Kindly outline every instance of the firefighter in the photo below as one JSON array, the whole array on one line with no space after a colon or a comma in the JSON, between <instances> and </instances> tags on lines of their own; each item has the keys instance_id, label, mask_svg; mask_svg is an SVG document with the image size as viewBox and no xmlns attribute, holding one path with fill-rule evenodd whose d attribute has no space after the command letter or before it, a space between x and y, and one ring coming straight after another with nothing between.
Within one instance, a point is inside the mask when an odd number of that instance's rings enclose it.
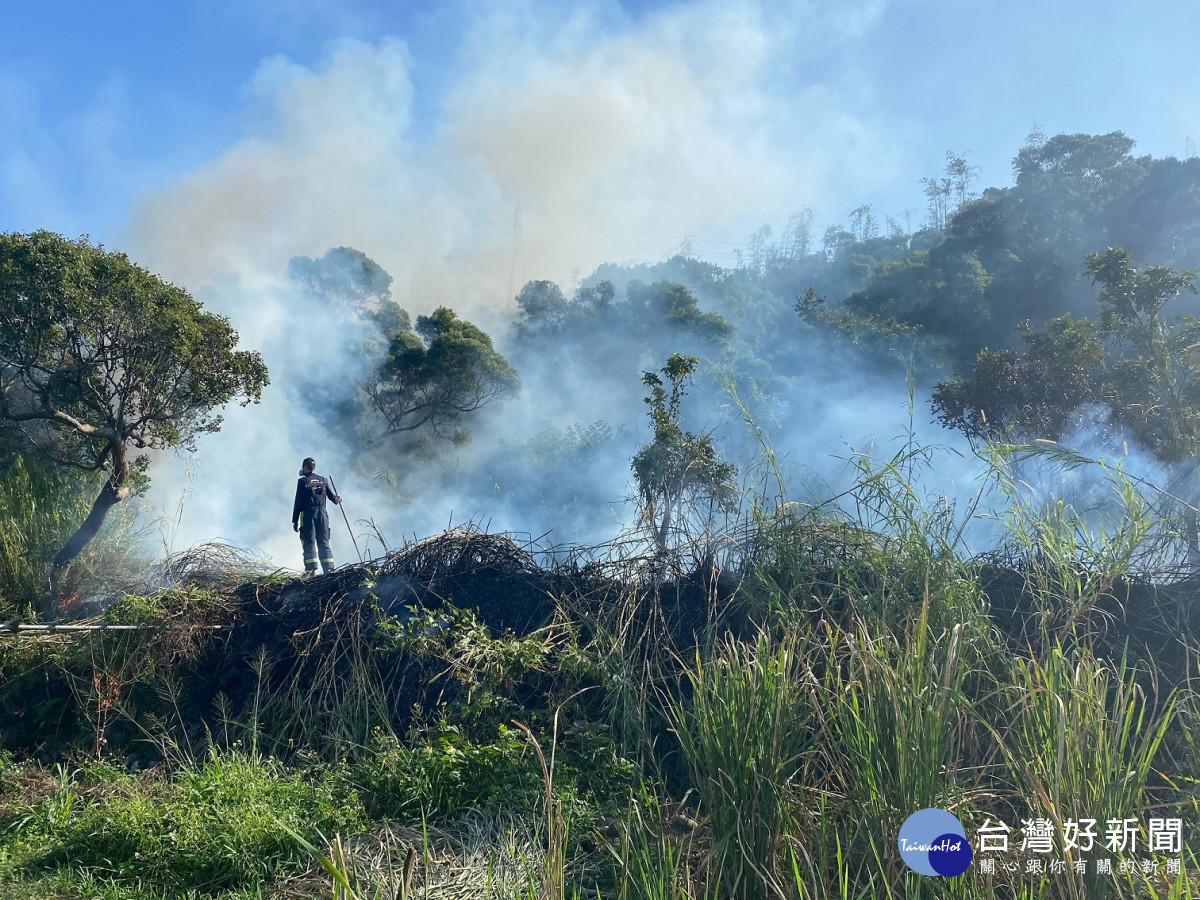
<instances>
[{"instance_id":1,"label":"firefighter","mask_svg":"<svg viewBox=\"0 0 1200 900\"><path fill-rule=\"evenodd\" d=\"M315 460L310 457L303 460L296 491L292 517L293 530L300 533L303 548L305 572L302 578L313 577L316 573L319 559L323 572L327 574L335 568L329 542L330 528L326 508L326 498L339 505L341 501L326 479L315 473Z\"/></svg>"}]
</instances>

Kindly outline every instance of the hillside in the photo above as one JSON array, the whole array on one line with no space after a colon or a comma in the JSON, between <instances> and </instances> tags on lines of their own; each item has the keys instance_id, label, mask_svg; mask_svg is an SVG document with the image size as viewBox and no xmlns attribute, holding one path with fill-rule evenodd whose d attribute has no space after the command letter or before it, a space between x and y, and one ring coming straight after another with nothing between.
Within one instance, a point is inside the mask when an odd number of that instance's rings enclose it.
<instances>
[{"instance_id":1,"label":"hillside","mask_svg":"<svg viewBox=\"0 0 1200 900\"><path fill-rule=\"evenodd\" d=\"M273 573L248 577L229 551L199 549L171 567L172 588L116 602L98 623L145 628L3 637L5 744L0 814L4 875L30 897L121 896L307 897L478 896L712 896L846 897L845 890L908 897L1186 897L1195 888L1200 735L1193 649L1200 629L1195 578L1148 571L1123 551L1121 532L1081 546L1078 520L1029 519L1011 532L1006 553L961 559L945 511L892 506L893 529L886 535L845 518L796 517L793 506L768 506L736 539L640 554L632 544L544 552L506 536L465 527L408 544L383 558L302 583ZM1021 822L1042 816L1056 823L1079 817L1135 819L1144 846L1151 821L1182 819L1179 852L1086 853L1084 872L1032 868L1039 856L1019 849ZM941 885L907 871L895 852L895 824L917 809L950 808L971 832L1002 820L1014 831L1010 852L980 855L966 875ZM878 500L883 481L866 479L859 489ZM1112 875L1095 868L1098 858L1113 858Z\"/></svg>"}]
</instances>

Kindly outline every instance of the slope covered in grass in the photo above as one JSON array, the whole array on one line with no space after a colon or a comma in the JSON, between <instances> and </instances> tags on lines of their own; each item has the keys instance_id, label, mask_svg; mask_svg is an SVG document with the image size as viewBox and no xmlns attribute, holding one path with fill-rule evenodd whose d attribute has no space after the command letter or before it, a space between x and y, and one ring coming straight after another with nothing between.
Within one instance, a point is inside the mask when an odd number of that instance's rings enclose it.
<instances>
[{"instance_id":1,"label":"slope covered in grass","mask_svg":"<svg viewBox=\"0 0 1200 900\"><path fill-rule=\"evenodd\" d=\"M962 519L943 500L923 501L903 461L862 472L846 514L760 497L736 533L692 537L663 552L635 542L547 555L507 537L464 528L409 545L383 559L301 584L272 574L241 578L201 554L174 567L172 589L116 603L104 620L148 628L19 639L0 644L7 755L0 773L0 874L26 896L183 897L603 896L650 898L770 897L1159 898L1195 896L1200 812L1196 581L1153 566L1173 556L1174 531L1114 475L1125 508L1101 531L1067 508L1012 508L1003 547L981 559L962 552ZM954 879L930 879L907 870L896 851L900 824L926 806L953 810L971 836L1002 821L1011 829L1010 850ZM1095 851L1022 849L1023 829L1042 819L1056 832L1081 817L1099 822ZM1180 848L1150 850L1150 820L1180 819ZM1131 820L1137 847L1104 850L1108 820Z\"/></svg>"}]
</instances>

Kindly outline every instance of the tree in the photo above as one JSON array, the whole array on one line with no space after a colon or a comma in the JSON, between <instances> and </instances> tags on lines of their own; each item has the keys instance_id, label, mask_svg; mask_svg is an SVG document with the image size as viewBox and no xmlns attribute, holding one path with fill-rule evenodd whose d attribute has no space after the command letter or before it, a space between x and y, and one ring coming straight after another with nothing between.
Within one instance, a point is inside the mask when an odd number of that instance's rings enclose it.
<instances>
[{"instance_id":1,"label":"tree","mask_svg":"<svg viewBox=\"0 0 1200 900\"><path fill-rule=\"evenodd\" d=\"M430 316L418 316L415 332L403 329L392 337L388 354L363 387L369 404L382 420L384 438L428 428L435 436L448 438L458 444L469 440L469 432L463 425L464 416L489 404L515 395L521 386L517 373L504 357L494 350L491 339L478 327L457 317L452 310L441 306Z\"/></svg>"},{"instance_id":2,"label":"tree","mask_svg":"<svg viewBox=\"0 0 1200 900\"><path fill-rule=\"evenodd\" d=\"M728 340L733 331L731 324L717 313L701 311L696 298L684 285L664 280L655 284L647 285L635 280L628 283L626 290L631 325L638 329L667 326L707 342L722 343Z\"/></svg>"},{"instance_id":3,"label":"tree","mask_svg":"<svg viewBox=\"0 0 1200 900\"><path fill-rule=\"evenodd\" d=\"M822 240L822 254L827 262L833 262L841 252L853 246L855 242L855 235L836 225L830 225L825 230Z\"/></svg>"},{"instance_id":4,"label":"tree","mask_svg":"<svg viewBox=\"0 0 1200 900\"><path fill-rule=\"evenodd\" d=\"M864 243L873 239L878 236L878 223L873 211L873 207L868 203L857 208L850 213L850 231L857 243Z\"/></svg>"},{"instance_id":5,"label":"tree","mask_svg":"<svg viewBox=\"0 0 1200 900\"><path fill-rule=\"evenodd\" d=\"M1113 359L1106 373L1105 394L1115 422L1127 428L1164 461L1177 461L1196 453L1200 446L1200 362L1195 354L1200 347L1200 319L1185 315L1169 320L1162 315L1163 306L1183 292L1196 294L1196 272L1152 265L1140 270L1133 266L1131 253L1123 248L1114 247L1087 256L1086 278L1100 287L1098 328L1111 348Z\"/></svg>"},{"instance_id":6,"label":"tree","mask_svg":"<svg viewBox=\"0 0 1200 900\"><path fill-rule=\"evenodd\" d=\"M643 446L633 458L632 467L638 486L644 521L650 526L653 537L660 550L666 550L668 537L689 509L707 505L710 511L717 509L731 511L738 497L731 480L736 476L736 467L721 460L710 436L685 432L680 425L680 407L686 384L698 364L697 358L674 353L660 371L669 384L669 393L660 374L649 372L643 374L643 383L652 393L644 399L650 408L649 415L654 428L654 441Z\"/></svg>"},{"instance_id":7,"label":"tree","mask_svg":"<svg viewBox=\"0 0 1200 900\"><path fill-rule=\"evenodd\" d=\"M975 255L945 253L942 245L930 251L912 252L899 262L885 262L875 266L874 273L867 287L848 296L844 303L844 309L864 321L874 318L921 331L932 344L940 343L954 361L965 364L973 358L978 348L976 341L981 325L991 317L986 301L989 277Z\"/></svg>"},{"instance_id":8,"label":"tree","mask_svg":"<svg viewBox=\"0 0 1200 900\"><path fill-rule=\"evenodd\" d=\"M610 313L614 305L615 287L611 281L605 280L600 280L593 286L582 286L576 292L575 305L583 311L589 324L594 324L600 318Z\"/></svg>"},{"instance_id":9,"label":"tree","mask_svg":"<svg viewBox=\"0 0 1200 900\"><path fill-rule=\"evenodd\" d=\"M747 250L749 268L754 272L760 274L766 269L776 253L776 247L771 243L772 231L770 225L764 223L750 237Z\"/></svg>"},{"instance_id":10,"label":"tree","mask_svg":"<svg viewBox=\"0 0 1200 900\"><path fill-rule=\"evenodd\" d=\"M130 449L193 448L196 435L219 431L222 419L213 410L239 397L243 405L258 401L268 380L266 367L257 352L234 351L239 338L226 318L206 312L184 289L170 284L131 262L124 254L43 231L27 234L0 234L0 417L9 446L70 466L106 472L108 478L86 518L53 559L51 582L97 533L110 509L146 483L147 455L130 458ZM44 612L52 617L54 597Z\"/></svg>"},{"instance_id":11,"label":"tree","mask_svg":"<svg viewBox=\"0 0 1200 900\"><path fill-rule=\"evenodd\" d=\"M947 150L945 154L946 162L944 174L941 178L926 177L919 180L927 200L925 223L927 228L937 231L945 230L954 214L975 198L971 188L979 172L979 167L968 164L965 153Z\"/></svg>"},{"instance_id":12,"label":"tree","mask_svg":"<svg viewBox=\"0 0 1200 900\"><path fill-rule=\"evenodd\" d=\"M939 383L933 393L933 410L943 424L960 430L971 437L1059 438L1080 422L1076 413L1084 404L1097 403L1107 406L1109 422L1122 428L1164 461L1175 462L1198 452L1200 441L1200 319L1184 315L1170 320L1162 314L1167 303L1183 292L1196 293L1196 273L1156 265L1137 270L1127 249L1116 247L1087 255L1086 279L1101 288L1097 301L1100 311L1096 321L1065 316L1050 320L1041 332L1023 322L1020 326L1026 347L1020 355L1014 350L980 351L970 379L957 378Z\"/></svg>"},{"instance_id":13,"label":"tree","mask_svg":"<svg viewBox=\"0 0 1200 900\"><path fill-rule=\"evenodd\" d=\"M393 279L380 265L357 249L343 246L328 250L322 258L295 257L288 261L287 278L314 295L324 298L331 304L345 304L351 311L376 310L384 303L390 301L390 287Z\"/></svg>"},{"instance_id":14,"label":"tree","mask_svg":"<svg viewBox=\"0 0 1200 900\"><path fill-rule=\"evenodd\" d=\"M1008 438L1057 440L1075 421L1073 415L1082 405L1098 401L1102 395L1100 371L1104 361L1104 349L1092 322L1086 318L1076 321L1067 315L1049 321L1043 331L1036 331L1023 321L1019 326L1025 345L1024 353L1009 349L979 351L970 379L956 378L937 383L932 395L932 410L944 426L955 428L971 439L1000 440Z\"/></svg>"},{"instance_id":15,"label":"tree","mask_svg":"<svg viewBox=\"0 0 1200 900\"><path fill-rule=\"evenodd\" d=\"M830 308L825 298L817 293L811 285L795 302L794 309L801 319L821 333L828 344L840 343L853 346L880 368L899 364L910 370L915 363L922 368L935 365L940 355L937 348L924 337L920 328L904 324L893 318L884 318L875 313L862 315L845 306L839 309Z\"/></svg>"},{"instance_id":16,"label":"tree","mask_svg":"<svg viewBox=\"0 0 1200 900\"><path fill-rule=\"evenodd\" d=\"M789 219L781 235L781 254L786 260L793 261L802 260L808 255L812 239L812 228L815 217L813 210L806 208L800 212L793 214Z\"/></svg>"},{"instance_id":17,"label":"tree","mask_svg":"<svg viewBox=\"0 0 1200 900\"><path fill-rule=\"evenodd\" d=\"M567 301L558 285L548 280L535 280L527 283L516 297L516 301L526 319L535 320L545 317L561 318L567 305Z\"/></svg>"},{"instance_id":18,"label":"tree","mask_svg":"<svg viewBox=\"0 0 1200 900\"><path fill-rule=\"evenodd\" d=\"M328 250L322 258L295 257L288 261L287 272L288 281L325 306L330 313L359 320L386 335L411 328L409 315L392 300L390 289L393 279L381 266L361 251L351 247L339 247Z\"/></svg>"},{"instance_id":19,"label":"tree","mask_svg":"<svg viewBox=\"0 0 1200 900\"><path fill-rule=\"evenodd\" d=\"M947 224L950 213L950 201L952 186L949 178L944 177L940 179L929 177L919 179L927 200L925 224L927 228L937 231L943 231Z\"/></svg>"},{"instance_id":20,"label":"tree","mask_svg":"<svg viewBox=\"0 0 1200 900\"><path fill-rule=\"evenodd\" d=\"M1017 182L1036 181L1047 175L1059 176L1074 182L1077 187L1101 185L1116 172L1132 163L1131 152L1135 142L1120 131L1104 135L1060 134L1038 143L1031 132L1029 140L1015 158L1012 165Z\"/></svg>"},{"instance_id":21,"label":"tree","mask_svg":"<svg viewBox=\"0 0 1200 900\"><path fill-rule=\"evenodd\" d=\"M946 167L945 171L950 187L955 209L960 210L976 198L971 189L980 171L979 167L971 165L967 162L965 153L947 150L946 155Z\"/></svg>"},{"instance_id":22,"label":"tree","mask_svg":"<svg viewBox=\"0 0 1200 900\"><path fill-rule=\"evenodd\" d=\"M378 264L356 248L338 246L317 258L293 257L286 265L289 315L295 323L305 323L291 329L287 343L276 350L276 362L288 375L281 387L292 402L303 407L314 420L327 429L344 436L352 447L370 441L377 424L371 411L366 408L361 388L388 354L392 336L412 328L409 314L391 298L392 277ZM311 365L314 358L328 359L330 348L335 348L336 364Z\"/></svg>"},{"instance_id":23,"label":"tree","mask_svg":"<svg viewBox=\"0 0 1200 900\"><path fill-rule=\"evenodd\" d=\"M519 337L528 338L534 335L552 335L561 332L571 307L558 285L548 280L534 280L525 284L515 299L520 311L516 326Z\"/></svg>"}]
</instances>

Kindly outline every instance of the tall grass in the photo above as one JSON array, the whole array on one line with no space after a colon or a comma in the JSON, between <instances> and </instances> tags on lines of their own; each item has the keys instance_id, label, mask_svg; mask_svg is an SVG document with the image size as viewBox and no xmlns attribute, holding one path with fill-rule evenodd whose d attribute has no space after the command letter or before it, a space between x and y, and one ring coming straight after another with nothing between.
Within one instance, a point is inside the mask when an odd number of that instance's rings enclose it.
<instances>
[{"instance_id":1,"label":"tall grass","mask_svg":"<svg viewBox=\"0 0 1200 900\"><path fill-rule=\"evenodd\" d=\"M0 476L0 619L28 619L48 589L49 564L87 515L103 480L96 474L62 470L53 465L14 454L7 457ZM60 578L59 587L68 602L90 587L99 589L129 581L134 569L141 563L140 552L143 536L135 523L134 505L126 502L113 509L100 532Z\"/></svg>"},{"instance_id":2,"label":"tall grass","mask_svg":"<svg viewBox=\"0 0 1200 900\"><path fill-rule=\"evenodd\" d=\"M813 745L817 686L806 661L805 632L789 633L777 638L763 630L753 642L728 641L709 659L698 658L686 674L691 688L691 703L667 694L665 703L704 813L713 831L712 859L708 875L725 897L746 898L787 895L784 837L794 831L805 752Z\"/></svg>"},{"instance_id":3,"label":"tall grass","mask_svg":"<svg viewBox=\"0 0 1200 900\"><path fill-rule=\"evenodd\" d=\"M957 810L967 797L968 787L959 778L963 759L962 724L969 701L963 694L969 651L963 644L964 626L956 625L947 634L931 635L926 602L901 636L873 633L865 626L843 636L831 635L831 656L836 657L824 680L829 704L825 724L824 756L829 772L830 787L854 813L844 853L847 863L866 862L877 867L886 882L893 882L905 872L896 852L898 825L913 812L930 807Z\"/></svg>"},{"instance_id":4,"label":"tall grass","mask_svg":"<svg viewBox=\"0 0 1200 900\"><path fill-rule=\"evenodd\" d=\"M1013 711L1012 723L996 738L1015 784L1025 785L1030 808L1027 815L1050 819L1059 833L1067 819L1094 818L1102 831L1108 820L1133 818L1142 823L1155 806L1151 788L1165 786L1152 784L1153 768L1175 709L1174 697L1158 702L1138 685L1135 673L1122 662L1115 664L1094 659L1085 648L1068 655L1057 647L1042 659L1014 658L1012 676L1005 690ZM1073 870L1056 880L1060 896L1084 898L1120 897L1124 888L1110 877L1101 877L1092 867L1079 876ZM1063 848L1069 863L1079 857L1079 852Z\"/></svg>"}]
</instances>

